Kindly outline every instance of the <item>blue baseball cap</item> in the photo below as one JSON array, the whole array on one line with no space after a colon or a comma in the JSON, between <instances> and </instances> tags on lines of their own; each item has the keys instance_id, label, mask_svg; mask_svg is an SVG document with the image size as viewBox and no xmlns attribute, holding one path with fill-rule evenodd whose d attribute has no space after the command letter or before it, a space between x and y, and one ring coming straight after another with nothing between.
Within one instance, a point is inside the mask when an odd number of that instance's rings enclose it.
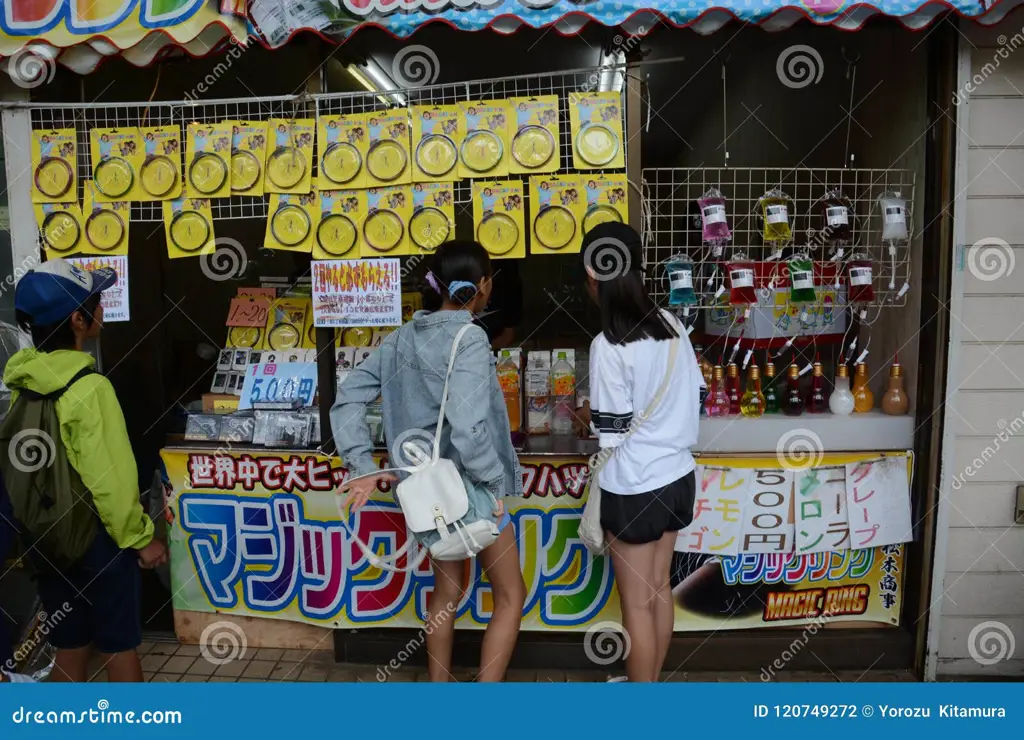
<instances>
[{"instance_id":1,"label":"blue baseball cap","mask_svg":"<svg viewBox=\"0 0 1024 740\"><path fill-rule=\"evenodd\" d=\"M117 273L109 267L91 271L84 271L61 258L47 261L24 276L17 284L15 292L15 309L29 315L32 324L39 326L51 326L59 324L73 313L92 295L97 294L113 286L117 280Z\"/></svg>"}]
</instances>

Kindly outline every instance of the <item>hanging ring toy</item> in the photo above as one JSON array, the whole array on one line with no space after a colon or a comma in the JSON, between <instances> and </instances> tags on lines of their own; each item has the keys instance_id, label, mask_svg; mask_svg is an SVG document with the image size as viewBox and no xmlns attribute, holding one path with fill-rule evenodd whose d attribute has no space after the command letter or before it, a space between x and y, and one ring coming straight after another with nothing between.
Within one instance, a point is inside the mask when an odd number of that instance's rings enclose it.
<instances>
[{"instance_id":1,"label":"hanging ring toy","mask_svg":"<svg viewBox=\"0 0 1024 740\"><path fill-rule=\"evenodd\" d=\"M74 178L74 173L69 163L60 157L44 157L37 166L34 175L34 180L37 190L44 195L53 199L61 198L71 189Z\"/></svg>"},{"instance_id":2,"label":"hanging ring toy","mask_svg":"<svg viewBox=\"0 0 1024 740\"><path fill-rule=\"evenodd\" d=\"M511 146L512 155L521 166L530 169L537 169L547 164L555 152L555 139L550 130L540 125L532 124L520 129L513 138Z\"/></svg>"},{"instance_id":3,"label":"hanging ring toy","mask_svg":"<svg viewBox=\"0 0 1024 740\"><path fill-rule=\"evenodd\" d=\"M200 250L207 244L211 231L208 221L200 212L193 210L182 210L173 217L169 226L169 231L172 242L179 250L190 253Z\"/></svg>"},{"instance_id":4,"label":"hanging ring toy","mask_svg":"<svg viewBox=\"0 0 1024 740\"><path fill-rule=\"evenodd\" d=\"M469 133L463 142L460 151L463 163L472 171L478 173L485 173L492 170L500 164L504 153L504 148L501 138L491 131L486 129L478 129Z\"/></svg>"},{"instance_id":5,"label":"hanging ring toy","mask_svg":"<svg viewBox=\"0 0 1024 740\"><path fill-rule=\"evenodd\" d=\"M458 151L453 141L448 136L433 134L425 137L420 141L415 150L415 158L420 170L428 176L438 178L447 174L456 166L458 159Z\"/></svg>"},{"instance_id":6,"label":"hanging ring toy","mask_svg":"<svg viewBox=\"0 0 1024 740\"><path fill-rule=\"evenodd\" d=\"M271 232L277 242L285 247L293 247L303 242L309 234L311 227L311 221L307 212L297 204L286 203L279 206L271 218Z\"/></svg>"},{"instance_id":7,"label":"hanging ring toy","mask_svg":"<svg viewBox=\"0 0 1024 740\"><path fill-rule=\"evenodd\" d=\"M576 151L582 159L590 165L600 167L608 164L615 158L619 151L620 145L619 138L609 126L602 124L588 123L579 130L575 142Z\"/></svg>"},{"instance_id":8,"label":"hanging ring toy","mask_svg":"<svg viewBox=\"0 0 1024 740\"><path fill-rule=\"evenodd\" d=\"M515 248L519 240L519 228L516 222L509 216L503 213L490 213L482 219L477 228L477 240L490 254L500 256L506 254Z\"/></svg>"},{"instance_id":9,"label":"hanging ring toy","mask_svg":"<svg viewBox=\"0 0 1024 740\"><path fill-rule=\"evenodd\" d=\"M410 235L414 243L423 250L432 252L448 239L451 233L452 225L444 212L435 207L426 207L417 211L413 216L410 222Z\"/></svg>"},{"instance_id":10,"label":"hanging ring toy","mask_svg":"<svg viewBox=\"0 0 1024 740\"><path fill-rule=\"evenodd\" d=\"M379 209L368 215L363 225L363 233L364 239L369 246L379 252L389 252L396 248L400 243L404 234L405 227L400 217L393 211L385 209Z\"/></svg>"},{"instance_id":11,"label":"hanging ring toy","mask_svg":"<svg viewBox=\"0 0 1024 740\"><path fill-rule=\"evenodd\" d=\"M407 154L405 148L395 141L390 139L382 139L373 143L367 155L367 167L369 174L379 181L384 182L390 182L399 178L405 170L407 165Z\"/></svg>"},{"instance_id":12,"label":"hanging ring toy","mask_svg":"<svg viewBox=\"0 0 1024 740\"><path fill-rule=\"evenodd\" d=\"M583 229L585 233L601 223L613 222L622 223L622 217L619 211L610 205L592 205L587 211L583 219Z\"/></svg>"},{"instance_id":13,"label":"hanging ring toy","mask_svg":"<svg viewBox=\"0 0 1024 740\"><path fill-rule=\"evenodd\" d=\"M348 253L356 244L358 233L356 226L348 217L342 214L335 213L323 218L317 229L316 235L319 246L326 253L339 257Z\"/></svg>"},{"instance_id":14,"label":"hanging ring toy","mask_svg":"<svg viewBox=\"0 0 1024 740\"><path fill-rule=\"evenodd\" d=\"M86 239L96 248L106 252L116 249L121 243L125 234L125 228L124 223L120 216L113 210L100 210L96 211L87 218L85 225Z\"/></svg>"},{"instance_id":15,"label":"hanging ring toy","mask_svg":"<svg viewBox=\"0 0 1024 740\"><path fill-rule=\"evenodd\" d=\"M559 205L555 205L542 209L535 218L533 226L534 237L546 248L552 250L560 250L569 245L576 233L577 227L575 217L569 209Z\"/></svg>"},{"instance_id":16,"label":"hanging ring toy","mask_svg":"<svg viewBox=\"0 0 1024 740\"><path fill-rule=\"evenodd\" d=\"M267 164L267 175L273 184L282 190L289 190L297 186L302 180L306 173L306 160L301 150L293 146L280 146L272 153Z\"/></svg>"},{"instance_id":17,"label":"hanging ring toy","mask_svg":"<svg viewBox=\"0 0 1024 740\"><path fill-rule=\"evenodd\" d=\"M123 196L130 191L134 180L134 173L132 167L128 161L119 157L109 157L99 162L94 170L93 177L95 185L99 192L108 198L115 199Z\"/></svg>"},{"instance_id":18,"label":"hanging ring toy","mask_svg":"<svg viewBox=\"0 0 1024 740\"><path fill-rule=\"evenodd\" d=\"M353 180L359 173L363 164L362 156L357 148L348 142L334 142L328 146L321 158L320 167L320 173L330 181L335 184L343 185Z\"/></svg>"},{"instance_id":19,"label":"hanging ring toy","mask_svg":"<svg viewBox=\"0 0 1024 740\"><path fill-rule=\"evenodd\" d=\"M245 150L235 150L231 156L231 168L232 172L231 183L231 191L237 193L244 193L252 189L258 181L261 170L259 160L252 152Z\"/></svg>"},{"instance_id":20,"label":"hanging ring toy","mask_svg":"<svg viewBox=\"0 0 1024 740\"><path fill-rule=\"evenodd\" d=\"M189 181L196 191L204 195L210 195L220 190L228 178L228 169L223 159L217 155L209 152L204 152L196 156L190 166L188 175Z\"/></svg>"},{"instance_id":21,"label":"hanging ring toy","mask_svg":"<svg viewBox=\"0 0 1024 740\"><path fill-rule=\"evenodd\" d=\"M77 244L80 238L81 230L78 222L71 213L64 211L56 211L47 215L43 221L40 229L42 238L46 245L52 250L63 253L71 251Z\"/></svg>"},{"instance_id":22,"label":"hanging ring toy","mask_svg":"<svg viewBox=\"0 0 1024 740\"><path fill-rule=\"evenodd\" d=\"M177 169L171 159L164 155L154 155L147 158L140 169L140 179L143 189L149 194L160 199L169 193L177 183L178 177Z\"/></svg>"}]
</instances>

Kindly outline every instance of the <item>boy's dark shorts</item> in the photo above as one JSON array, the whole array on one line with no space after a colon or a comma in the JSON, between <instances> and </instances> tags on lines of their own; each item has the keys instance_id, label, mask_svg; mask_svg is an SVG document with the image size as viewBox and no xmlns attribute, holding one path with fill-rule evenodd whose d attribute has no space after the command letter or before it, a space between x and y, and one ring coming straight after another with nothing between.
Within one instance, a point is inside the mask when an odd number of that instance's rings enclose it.
<instances>
[{"instance_id":1,"label":"boy's dark shorts","mask_svg":"<svg viewBox=\"0 0 1024 740\"><path fill-rule=\"evenodd\" d=\"M137 551L133 550L120 550L102 525L98 525L96 537L86 554L70 568L57 571L40 558L32 558L38 569L38 589L47 618L44 623L48 628L47 639L55 649L74 649L92 645L102 653L117 653L135 649L141 644L140 597L141 585Z\"/></svg>"}]
</instances>

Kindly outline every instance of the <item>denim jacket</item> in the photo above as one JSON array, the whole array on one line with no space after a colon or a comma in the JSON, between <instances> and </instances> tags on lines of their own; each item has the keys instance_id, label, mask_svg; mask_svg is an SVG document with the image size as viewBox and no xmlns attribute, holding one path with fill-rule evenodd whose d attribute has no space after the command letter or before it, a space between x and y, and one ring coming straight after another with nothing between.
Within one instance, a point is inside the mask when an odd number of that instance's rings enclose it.
<instances>
[{"instance_id":1,"label":"denim jacket","mask_svg":"<svg viewBox=\"0 0 1024 740\"><path fill-rule=\"evenodd\" d=\"M343 383L329 417L339 455L355 476L371 473L378 468L371 457L372 443L364 408L381 396L385 435L393 462L397 456L394 447L404 440L423 441L435 433L445 377L455 335L473 316L467 311L416 312L412 320L389 335L375 352L350 372ZM449 392L441 438L440 456L454 461L466 482L486 489L495 497L522 494L522 476L512 442L508 417L496 372L496 362L483 328L469 329L461 339L449 384Z\"/></svg>"}]
</instances>

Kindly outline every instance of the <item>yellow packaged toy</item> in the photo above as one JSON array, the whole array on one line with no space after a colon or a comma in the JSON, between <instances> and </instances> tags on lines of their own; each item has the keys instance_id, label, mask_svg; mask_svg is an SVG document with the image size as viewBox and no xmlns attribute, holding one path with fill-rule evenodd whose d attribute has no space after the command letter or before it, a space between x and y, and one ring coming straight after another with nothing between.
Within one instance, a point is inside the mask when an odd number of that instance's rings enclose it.
<instances>
[{"instance_id":1,"label":"yellow packaged toy","mask_svg":"<svg viewBox=\"0 0 1024 740\"><path fill-rule=\"evenodd\" d=\"M432 253L444 242L455 239L454 184L447 182L433 182L431 183L415 183L412 187L412 196L413 210L409 225L412 253Z\"/></svg>"},{"instance_id":2,"label":"yellow packaged toy","mask_svg":"<svg viewBox=\"0 0 1024 740\"><path fill-rule=\"evenodd\" d=\"M93 177L97 190L96 197L104 202L127 201L136 200L141 190L138 183L138 173L144 158L143 149L138 129L97 128L90 131L90 155Z\"/></svg>"},{"instance_id":3,"label":"yellow packaged toy","mask_svg":"<svg viewBox=\"0 0 1024 740\"><path fill-rule=\"evenodd\" d=\"M578 169L608 169L623 168L625 164L621 93L611 92L595 92L591 93L575 93L570 96L569 102L571 135L573 144L573 168Z\"/></svg>"},{"instance_id":4,"label":"yellow packaged toy","mask_svg":"<svg viewBox=\"0 0 1024 740\"><path fill-rule=\"evenodd\" d=\"M473 199L474 231L476 239L488 252L492 258L524 258L526 253L526 235L524 219L523 186L522 181L486 181L473 183Z\"/></svg>"},{"instance_id":5,"label":"yellow packaged toy","mask_svg":"<svg viewBox=\"0 0 1024 740\"><path fill-rule=\"evenodd\" d=\"M310 298L291 297L278 299L272 303L264 336L263 349L281 351L299 348L302 343L307 311L310 307Z\"/></svg>"},{"instance_id":6,"label":"yellow packaged toy","mask_svg":"<svg viewBox=\"0 0 1024 740\"><path fill-rule=\"evenodd\" d=\"M530 253L535 254L560 254L578 252L582 244L582 230L581 225L586 209L579 176L538 175L530 178L531 225L532 235Z\"/></svg>"},{"instance_id":7,"label":"yellow packaged toy","mask_svg":"<svg viewBox=\"0 0 1024 740\"><path fill-rule=\"evenodd\" d=\"M404 109L391 111L371 112L367 114L367 126L369 138L369 146L366 158L366 186L371 187L407 184L411 182L411 172L409 152L410 138L408 111Z\"/></svg>"},{"instance_id":8,"label":"yellow packaged toy","mask_svg":"<svg viewBox=\"0 0 1024 740\"><path fill-rule=\"evenodd\" d=\"M31 155L34 174L31 193L32 203L52 203L69 202L77 198L76 141L76 131L72 128L56 130L36 130L32 132Z\"/></svg>"},{"instance_id":9,"label":"yellow packaged toy","mask_svg":"<svg viewBox=\"0 0 1024 740\"><path fill-rule=\"evenodd\" d=\"M171 199L180 197L182 189L180 133L180 127L174 126L145 127L140 129L140 136L143 142L144 158L140 171L140 180L141 190L138 201L157 201Z\"/></svg>"},{"instance_id":10,"label":"yellow packaged toy","mask_svg":"<svg viewBox=\"0 0 1024 740\"><path fill-rule=\"evenodd\" d=\"M629 187L625 174L612 174L608 175L580 175L580 181L586 194L586 208L582 223L582 230L584 234L599 224L611 221L628 222L628 199Z\"/></svg>"},{"instance_id":11,"label":"yellow packaged toy","mask_svg":"<svg viewBox=\"0 0 1024 740\"><path fill-rule=\"evenodd\" d=\"M511 142L510 171L515 174L528 173L557 172L560 164L559 145L559 136L558 95L512 98L509 102L514 115L515 127Z\"/></svg>"},{"instance_id":12,"label":"yellow packaged toy","mask_svg":"<svg viewBox=\"0 0 1024 740\"><path fill-rule=\"evenodd\" d=\"M359 190L321 190L317 193L319 200L319 221L312 250L313 259L357 258L361 250L362 227L366 214L366 192Z\"/></svg>"},{"instance_id":13,"label":"yellow packaged toy","mask_svg":"<svg viewBox=\"0 0 1024 740\"><path fill-rule=\"evenodd\" d=\"M212 211L209 199L190 198L186 196L178 199L163 201L163 215L168 254L169 258L194 257L215 248Z\"/></svg>"},{"instance_id":14,"label":"yellow packaged toy","mask_svg":"<svg viewBox=\"0 0 1024 740\"><path fill-rule=\"evenodd\" d=\"M362 235L361 257L391 257L410 254L408 229L408 225L412 215L412 195L410 186L393 186L395 187L372 188L366 191L366 199L367 215L363 222Z\"/></svg>"},{"instance_id":15,"label":"yellow packaged toy","mask_svg":"<svg viewBox=\"0 0 1024 740\"><path fill-rule=\"evenodd\" d=\"M82 214L78 203L36 204L33 206L37 225L39 227L40 237L48 258L68 256L80 250L80 243L83 239Z\"/></svg>"},{"instance_id":16,"label":"yellow packaged toy","mask_svg":"<svg viewBox=\"0 0 1024 740\"><path fill-rule=\"evenodd\" d=\"M462 119L459 105L446 105L444 106L413 106L412 111L412 134L413 168L412 178L414 182L427 182L454 181L458 177L457 167L459 156L459 151L463 138L460 125Z\"/></svg>"},{"instance_id":17,"label":"yellow packaged toy","mask_svg":"<svg viewBox=\"0 0 1024 740\"><path fill-rule=\"evenodd\" d=\"M259 196L264 195L264 163L266 159L267 121L230 121L232 129L231 144L231 164L230 187L232 194L238 195Z\"/></svg>"},{"instance_id":18,"label":"yellow packaged toy","mask_svg":"<svg viewBox=\"0 0 1024 740\"><path fill-rule=\"evenodd\" d=\"M347 189L357 189L365 186L365 165L369 144L367 134L367 122L365 113L339 116L326 116L318 119L317 145L319 157L319 184L321 188L343 187Z\"/></svg>"},{"instance_id":19,"label":"yellow packaged toy","mask_svg":"<svg viewBox=\"0 0 1024 740\"><path fill-rule=\"evenodd\" d=\"M189 123L186 132L186 194L192 198L222 198L231 196L230 169L231 122L223 122L215 124Z\"/></svg>"},{"instance_id":20,"label":"yellow packaged toy","mask_svg":"<svg viewBox=\"0 0 1024 740\"><path fill-rule=\"evenodd\" d=\"M128 236L130 217L130 204L125 201L106 203L96 200L94 182L85 182L85 196L83 201L84 237L80 244L79 252L89 254L124 255L128 250Z\"/></svg>"},{"instance_id":21,"label":"yellow packaged toy","mask_svg":"<svg viewBox=\"0 0 1024 740\"><path fill-rule=\"evenodd\" d=\"M469 102L461 104L464 136L460 149L458 175L464 178L492 178L506 176L509 170L508 122L509 116L509 102L504 100Z\"/></svg>"},{"instance_id":22,"label":"yellow packaged toy","mask_svg":"<svg viewBox=\"0 0 1024 740\"><path fill-rule=\"evenodd\" d=\"M320 216L318 208L318 196L314 191L306 194L273 194L270 199L264 244L265 248L307 253L311 252Z\"/></svg>"},{"instance_id":23,"label":"yellow packaged toy","mask_svg":"<svg viewBox=\"0 0 1024 740\"><path fill-rule=\"evenodd\" d=\"M270 119L268 126L268 136L272 137L273 144L267 150L264 190L269 193L309 194L312 187L312 168L314 145L315 123L314 119Z\"/></svg>"}]
</instances>

